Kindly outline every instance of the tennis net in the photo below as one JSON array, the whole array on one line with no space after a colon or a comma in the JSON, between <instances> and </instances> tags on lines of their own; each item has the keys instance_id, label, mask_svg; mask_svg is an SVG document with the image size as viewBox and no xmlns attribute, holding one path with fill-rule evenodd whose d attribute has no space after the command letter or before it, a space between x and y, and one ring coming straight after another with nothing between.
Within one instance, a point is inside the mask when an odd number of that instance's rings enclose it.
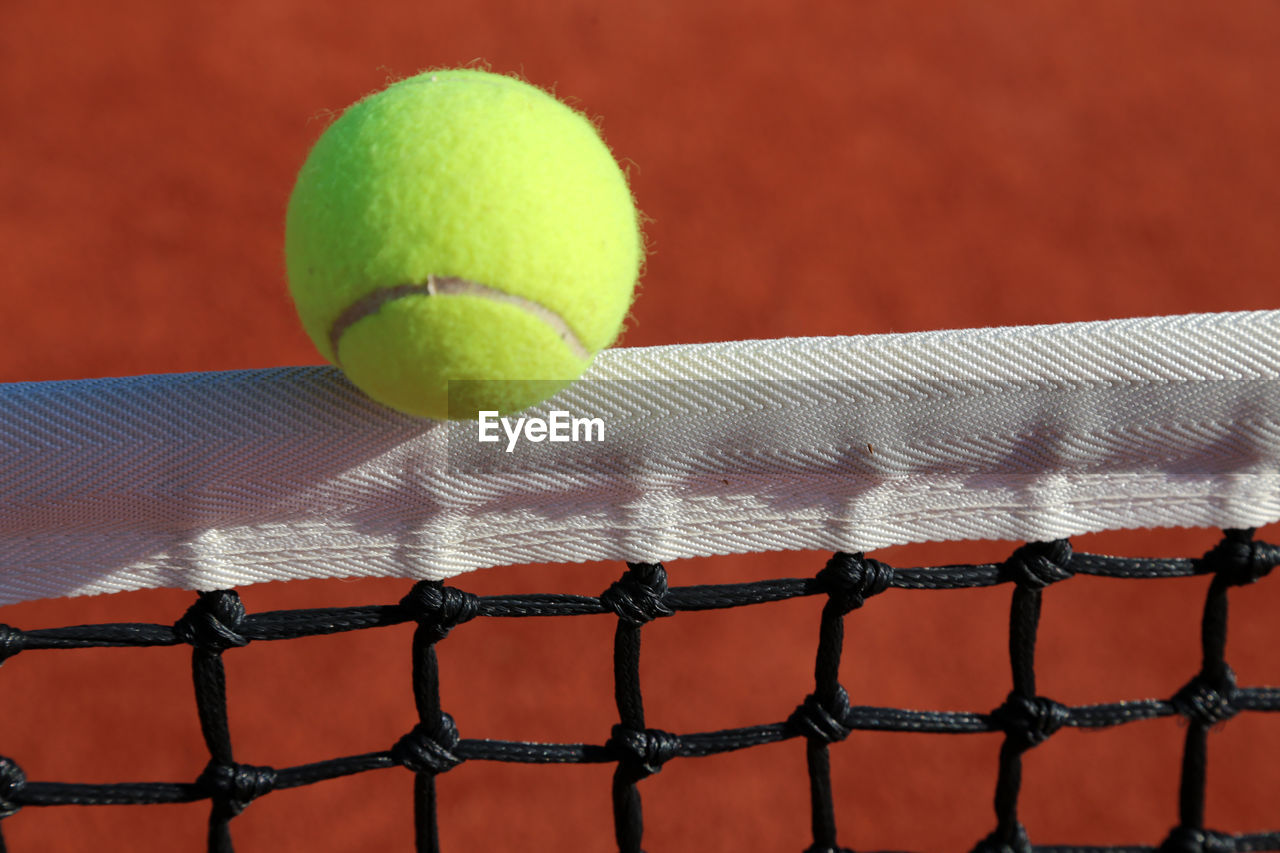
<instances>
[{"instance_id":1,"label":"tennis net","mask_svg":"<svg viewBox=\"0 0 1280 853\"><path fill-rule=\"evenodd\" d=\"M11 821L33 806L209 802L208 850L231 851L233 818L271 793L396 766L412 771L416 849L440 849L436 788L467 762L611 765L614 840L625 853L642 850L644 780L672 762L794 741L806 754L812 853L842 850L840 824L864 817L832 785L831 752L855 733L999 734L992 828L974 851L1280 851L1280 831L1246 832L1206 824L1208 733L1237 715L1280 711L1280 688L1237 683L1226 650L1229 593L1264 579L1280 559L1280 548L1254 538L1254 528L1279 519L1280 313L1260 312L1022 329L716 345L606 354L589 377L549 405L602 419L609 439L573 445L484 443L473 424L425 425L372 408L330 371L311 368L10 386L0 390L5 464L0 474L0 596L6 602L164 586L202 590L173 623L111 623L54 628L0 627L0 659L91 647L190 646L197 715L209 759L199 777L179 781L102 783L49 781L1 743L0 815ZM418 723L380 750L279 768L241 762L233 744L225 666L244 645L415 624L408 660ZM569 743L469 737L440 688L439 661L453 629L513 617L581 618L613 616L613 731ZM750 605L764 608L807 596L824 601L815 629L812 684L786 717L737 728L672 732L648 725L641 672L641 635L652 621ZM1125 695L1090 705L1058 702L1037 683L1036 644L1046 588L1084 575L1138 581L1207 576L1198 661L1188 661L1182 687L1157 698ZM955 590L1008 586L1008 694L995 706L958 711L869 706L841 682L845 621L886 590ZM1174 822L1162 837L1109 846L1041 843L1019 821L1023 756L1065 728L1100 730L1171 716L1186 720ZM449 585L449 578L483 565L619 559L626 569L598 595L538 593L477 595ZM363 576L412 578L400 600L365 606L247 612L234 588L261 580ZM825 548L811 575L724 584L669 586L665 564L688 556ZM1095 531L1172 526L1218 527L1223 538L1206 553L1177 558L1078 554L1070 538ZM1024 540L1000 562L894 568L867 553L900 542Z\"/></svg>"},{"instance_id":2,"label":"tennis net","mask_svg":"<svg viewBox=\"0 0 1280 853\"><path fill-rule=\"evenodd\" d=\"M19 762L0 758L0 813L8 819L27 806L150 804L210 800L208 850L232 851L230 822L254 800L275 791L384 768L403 767L413 772L416 850L439 851L436 780L465 761L614 764L612 795L617 846L628 853L641 850L643 826L640 782L672 760L735 751L793 739L804 742L811 800L812 852L845 850L839 844L828 750L855 732L1003 733L994 798L994 829L973 851L1161 851L1165 853L1280 850L1280 831L1236 835L1213 830L1204 824L1208 731L1241 712L1280 712L1280 688L1238 685L1226 657L1228 590L1262 580L1280 560L1280 547L1255 541L1250 530L1229 530L1210 553L1193 559L1147 559L1074 553L1066 540L1024 545L999 564L896 569L860 554L836 553L814 576L725 585L670 587L662 564L634 563L598 597L550 594L478 596L435 581L419 581L400 602L381 605L247 614L235 590L205 591L175 624L106 624L30 630L0 627L0 655L106 646L190 645L197 711L210 760L203 773L193 781L83 784L28 780ZM228 721L224 653L249 644L376 628L415 622L411 656L413 694L420 722L385 750L281 769L237 762ZM439 691L437 648L454 628L473 619L544 616L567 617L610 613L618 617L613 652L617 724L603 743L549 743L463 738ZM640 665L641 633L646 622L683 613L777 602L800 596L826 597L817 631L813 689L786 719L731 730L673 733L646 726ZM1202 657L1183 687L1168 698L1129 698L1102 704L1069 707L1037 692L1034 656L1044 588L1077 575L1150 580L1211 575L1200 627ZM1010 584L1009 651L1013 687L1000 707L966 712L914 710L856 705L839 680L845 617L888 588L929 590L969 588ZM1179 715L1188 721L1181 766L1176 824L1165 838L1148 845L1033 845L1017 816L1024 754L1064 727L1096 729Z\"/></svg>"}]
</instances>

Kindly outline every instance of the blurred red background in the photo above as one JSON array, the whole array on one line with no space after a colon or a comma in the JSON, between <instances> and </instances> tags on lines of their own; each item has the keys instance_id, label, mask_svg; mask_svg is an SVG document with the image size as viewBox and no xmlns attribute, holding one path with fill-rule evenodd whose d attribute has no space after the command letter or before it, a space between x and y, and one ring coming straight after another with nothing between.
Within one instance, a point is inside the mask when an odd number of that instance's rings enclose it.
<instances>
[{"instance_id":1,"label":"blurred red background","mask_svg":"<svg viewBox=\"0 0 1280 853\"><path fill-rule=\"evenodd\" d=\"M0 248L7 265L0 382L318 363L290 308L282 270L283 213L294 173L331 114L397 76L480 60L550 88L601 118L608 143L628 164L653 251L624 345L900 331L1277 307L1280 210L1280 7L1272 3L643 2L303 3L38 2L10 0L0 34ZM7 699L0 748L42 781L193 780L204 762L183 649L19 654L0 673ZM280 766L384 748L413 724L407 628L254 646L228 654L231 723L239 761ZM608 618L471 622L441 645L444 700L465 736L603 742L612 721ZM782 720L810 687L818 601L668 619L645 629L648 724L676 732ZM1172 694L1195 670L1203 579L1147 584L1076 579L1046 593L1040 691L1070 704ZM999 705L1010 684L1004 646L1008 588L951 594L889 592L849 619L844 677L856 703L981 710ZM851 848L965 850L990 830L998 736L857 735L832 750L843 843ZM1067 730L1027 757L1022 817L1038 843L1157 843L1175 822L1180 727L1167 719L1090 735ZM676 762L643 784L650 850L800 850L809 843L802 744L795 741L729 756ZM608 767L524 767L471 763L439 782L445 849L611 850ZM264 797L232 825L241 851L409 850L411 775L388 770ZM199 850L206 805L183 806L27 809L4 823L11 850ZM1261 715L1241 715L1211 740L1209 824L1233 832L1275 828L1279 727ZM173 621L192 599L190 592L158 591L3 608L0 620L25 628L99 621ZM1244 684L1280 683L1277 581L1235 595L1230 658ZM475 592L601 591L622 567L598 565L489 569L457 580ZM243 591L249 610L396 601L406 581L269 584ZM691 560L670 566L675 584L813 574L821 554ZM1197 554L1214 541L1210 532L1084 536L1076 547L1158 555ZM901 566L1004 557L1009 545L902 547L877 556Z\"/></svg>"}]
</instances>

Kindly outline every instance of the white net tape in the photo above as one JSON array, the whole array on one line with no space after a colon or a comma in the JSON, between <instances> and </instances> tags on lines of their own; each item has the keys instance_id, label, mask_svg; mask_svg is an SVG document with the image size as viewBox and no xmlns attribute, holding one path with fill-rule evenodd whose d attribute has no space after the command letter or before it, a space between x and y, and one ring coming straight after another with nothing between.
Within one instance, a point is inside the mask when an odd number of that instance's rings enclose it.
<instances>
[{"instance_id":1,"label":"white net tape","mask_svg":"<svg viewBox=\"0 0 1280 853\"><path fill-rule=\"evenodd\" d=\"M702 555L795 549L868 550L902 542L972 539L1044 539L1109 529L1167 526L1247 527L1280 520L1280 312L1251 312L1016 328L622 349L601 353L586 378L525 416L599 419L604 440L551 442L522 431L514 449L501 425L481 444L476 422L443 424L402 417L368 402L331 368L300 368L0 385L0 603L151 587L221 588L279 579L364 576L443 577L494 565L610 559L655 561Z\"/></svg>"}]
</instances>

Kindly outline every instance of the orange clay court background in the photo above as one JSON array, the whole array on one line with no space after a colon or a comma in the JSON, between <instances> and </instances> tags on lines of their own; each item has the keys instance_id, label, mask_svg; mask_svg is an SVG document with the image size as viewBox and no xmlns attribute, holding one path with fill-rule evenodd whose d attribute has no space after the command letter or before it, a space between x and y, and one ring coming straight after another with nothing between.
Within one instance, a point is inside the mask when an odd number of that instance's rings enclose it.
<instances>
[{"instance_id":1,"label":"orange clay court background","mask_svg":"<svg viewBox=\"0 0 1280 853\"><path fill-rule=\"evenodd\" d=\"M653 250L624 346L916 330L1280 307L1280 6L1273 3L1053 2L1021 3L567 2L376 3L8 0L0 29L0 248L5 264L0 380L22 381L313 364L319 359L295 322L282 273L283 214L295 171L332 113L397 76L479 60L554 90L601 118L608 143L628 164ZM0 752L47 781L194 780L207 757L198 733L186 650L179 648L22 653L1 670ZM241 762L281 766L386 748L413 725L408 626L255 646L227 653L232 735ZM441 645L443 700L464 736L603 742L613 721L609 616L541 620L476 620ZM643 672L649 725L680 733L782 720L810 688L820 601L805 600L728 612L686 614L646 627ZM1171 695L1198 666L1197 628L1206 579L1131 583L1077 578L1046 592L1038 668L1040 692L1071 704ZM843 679L857 704L988 711L1008 692L1006 587L970 592L888 592L848 619ZM831 750L842 843L852 848L964 851L990 830L999 735L856 734ZM1176 782L1184 727L1168 718L1090 734L1066 729L1026 758L1021 816L1037 843L1157 843L1176 822ZM677 760L643 784L648 850L799 851L809 844L804 747L798 740L719 757ZM438 783L445 850L611 850L609 766L522 766L471 762ZM392 768L265 796L232 824L242 852L410 850L412 776ZM201 850L207 804L175 806L25 809L3 825L12 851ZM1280 724L1244 713L1211 737L1208 824L1229 832L1277 829ZM1233 593L1229 657L1244 685L1280 684L1280 577ZM174 621L193 598L188 591L154 591L2 608L0 621L27 628L105 621ZM457 579L474 592L599 592L620 573L618 564L495 568ZM395 602L408 581L274 583L242 590L249 610ZM673 562L674 585L813 574L822 554L786 554ZM1203 552L1212 533L1083 536L1077 548L1166 556ZM1010 544L897 547L876 556L900 566L1001 558Z\"/></svg>"}]
</instances>

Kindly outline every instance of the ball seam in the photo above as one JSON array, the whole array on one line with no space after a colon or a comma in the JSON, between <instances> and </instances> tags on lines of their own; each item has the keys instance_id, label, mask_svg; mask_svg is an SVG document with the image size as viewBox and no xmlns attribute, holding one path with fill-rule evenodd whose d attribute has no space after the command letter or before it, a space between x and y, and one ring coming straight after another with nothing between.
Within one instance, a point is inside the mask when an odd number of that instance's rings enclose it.
<instances>
[{"instance_id":1,"label":"ball seam","mask_svg":"<svg viewBox=\"0 0 1280 853\"><path fill-rule=\"evenodd\" d=\"M426 282L401 284L375 290L347 306L329 328L328 342L335 362L341 365L339 346L342 337L350 327L360 320L378 313L385 304L411 296L440 296L459 295L477 297L511 305L546 323L566 345L577 358L586 360L592 355L562 316L538 302L460 277L428 275Z\"/></svg>"}]
</instances>

